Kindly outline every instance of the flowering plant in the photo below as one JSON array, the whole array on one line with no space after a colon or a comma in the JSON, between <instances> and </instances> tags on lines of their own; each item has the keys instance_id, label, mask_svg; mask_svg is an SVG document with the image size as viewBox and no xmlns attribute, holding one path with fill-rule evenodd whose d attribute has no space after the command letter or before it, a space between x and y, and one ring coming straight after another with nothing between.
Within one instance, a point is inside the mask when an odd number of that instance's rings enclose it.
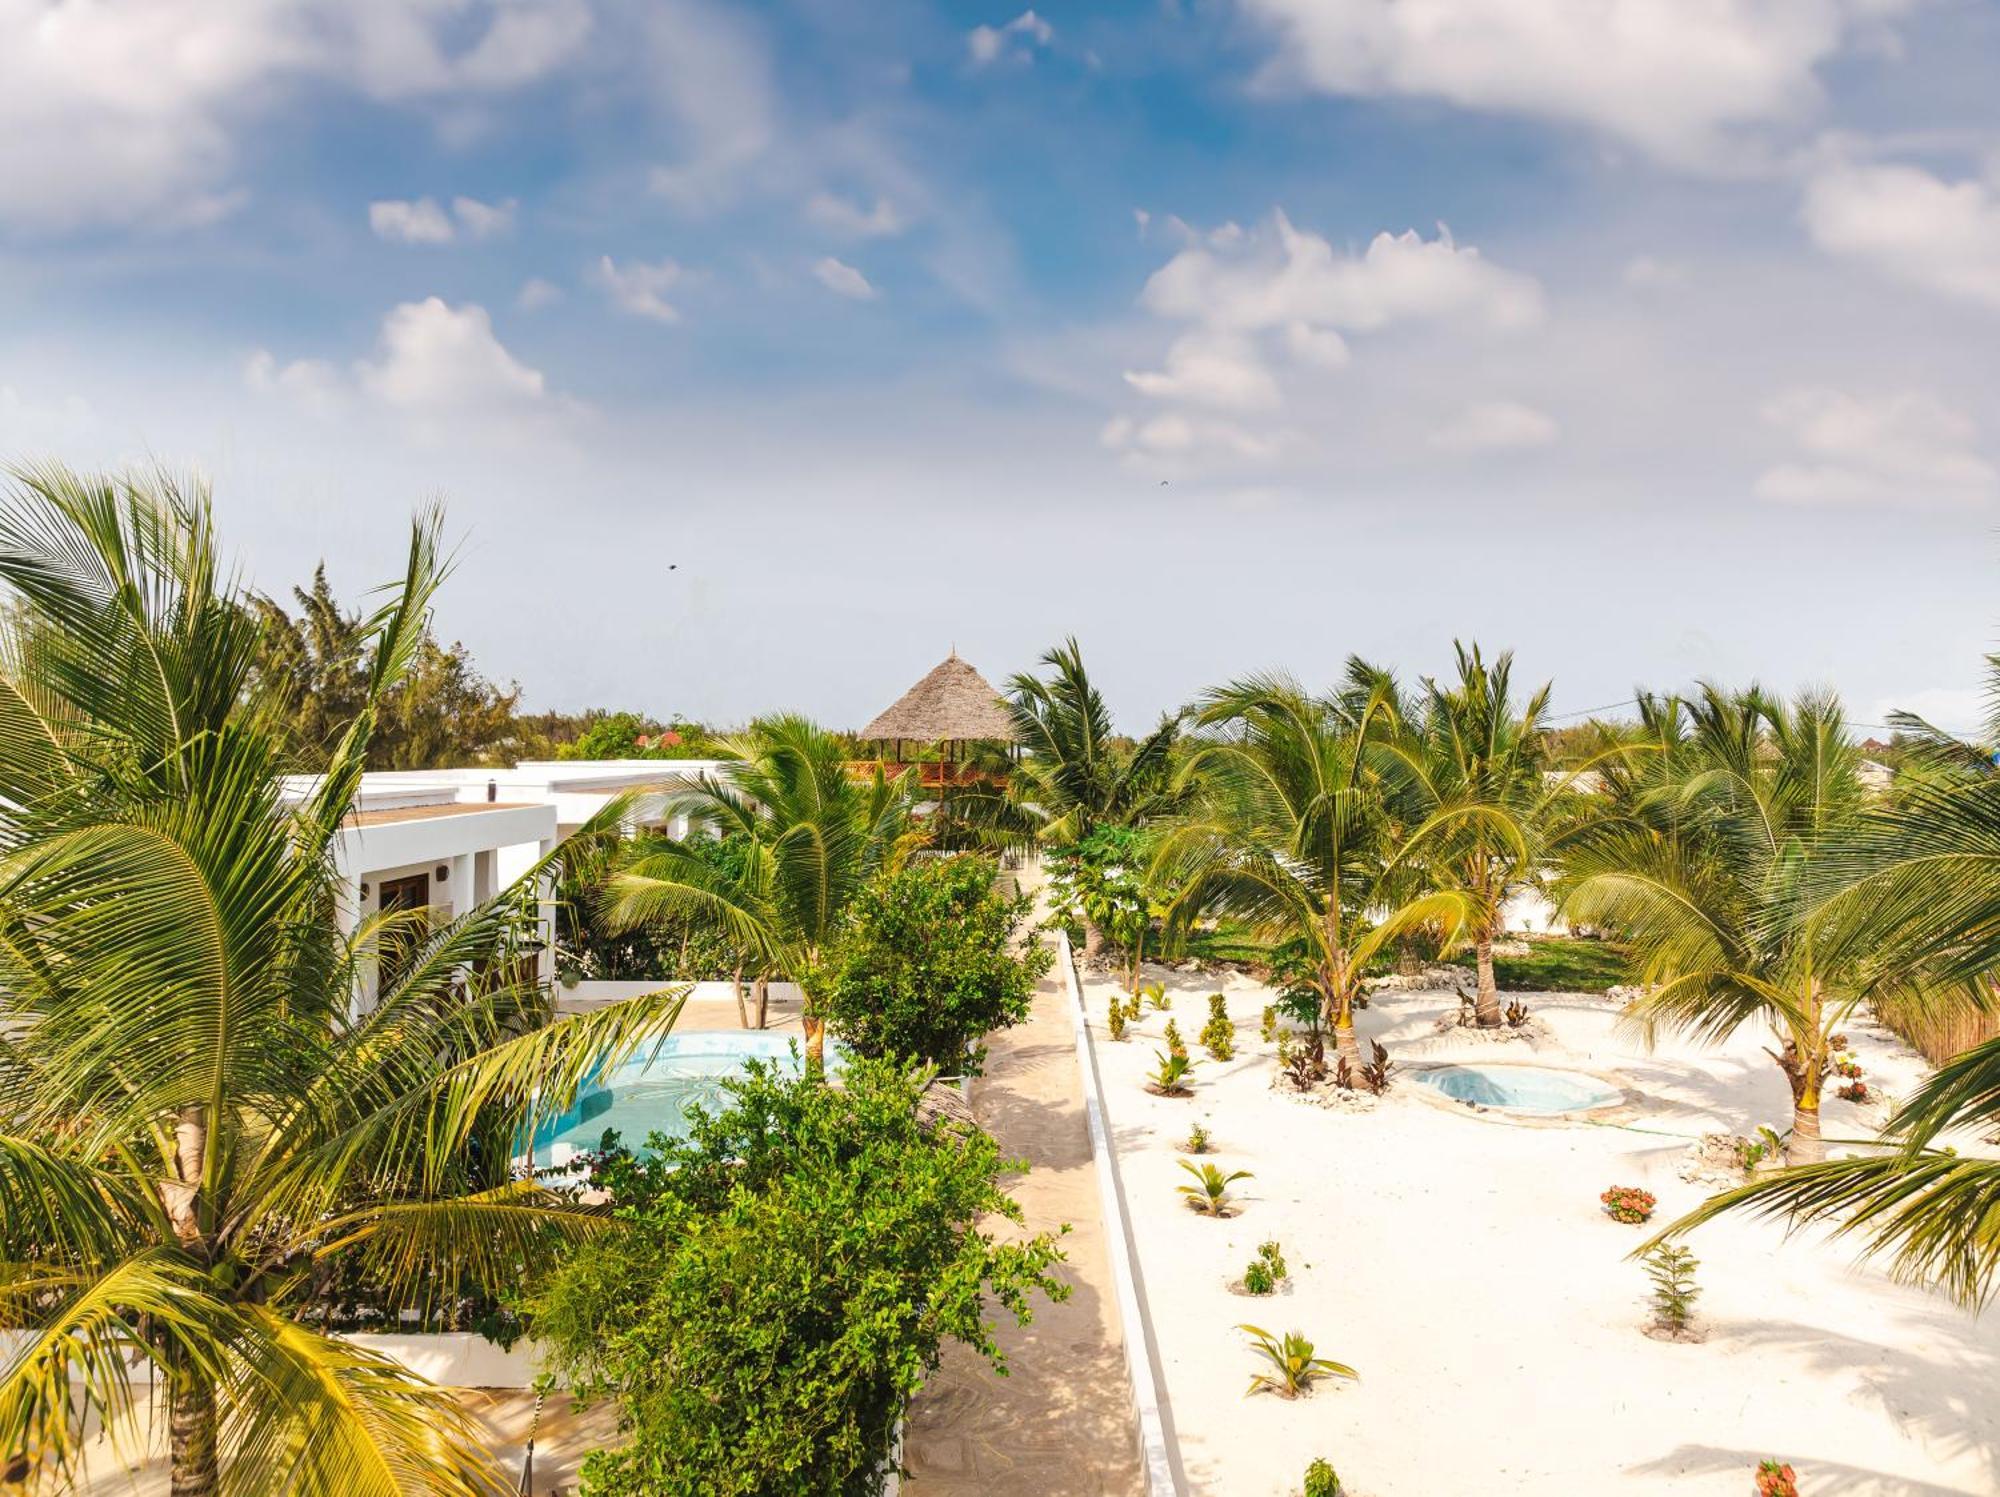
<instances>
[{"instance_id":1,"label":"flowering plant","mask_svg":"<svg viewBox=\"0 0 2000 1497\"><path fill-rule=\"evenodd\" d=\"M1767 1459L1760 1462L1756 1475L1758 1497L1798 1497L1795 1470L1790 1464Z\"/></svg>"},{"instance_id":2,"label":"flowering plant","mask_svg":"<svg viewBox=\"0 0 2000 1497\"><path fill-rule=\"evenodd\" d=\"M1837 1095L1843 1100L1855 1103L1867 1103L1872 1095L1865 1081L1855 1079L1839 1089Z\"/></svg>"},{"instance_id":3,"label":"flowering plant","mask_svg":"<svg viewBox=\"0 0 2000 1497\"><path fill-rule=\"evenodd\" d=\"M1617 1221L1630 1224L1641 1224L1649 1219L1657 1204L1656 1196L1641 1188L1629 1186L1613 1186L1602 1193L1601 1198L1605 1212Z\"/></svg>"}]
</instances>

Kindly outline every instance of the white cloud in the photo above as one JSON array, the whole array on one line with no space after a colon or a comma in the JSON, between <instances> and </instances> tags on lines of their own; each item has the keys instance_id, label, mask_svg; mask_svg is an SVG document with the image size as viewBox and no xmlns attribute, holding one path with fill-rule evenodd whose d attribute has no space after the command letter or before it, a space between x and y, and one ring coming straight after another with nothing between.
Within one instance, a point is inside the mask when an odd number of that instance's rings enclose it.
<instances>
[{"instance_id":1,"label":"white cloud","mask_svg":"<svg viewBox=\"0 0 2000 1497\"><path fill-rule=\"evenodd\" d=\"M500 0L471 0L443 5L428 0L70 0L0 0L0 220L42 229L134 221L165 228L212 221L243 199L232 178L240 133L306 82L320 80L382 98L450 98L512 88L564 65L578 52L591 27L587 0L557 0L531 7Z\"/></svg>"},{"instance_id":2,"label":"white cloud","mask_svg":"<svg viewBox=\"0 0 2000 1497\"><path fill-rule=\"evenodd\" d=\"M1446 425L1431 433L1431 445L1447 451L1472 453L1529 450L1554 445L1561 431L1556 420L1543 411L1516 401L1498 400L1470 404Z\"/></svg>"},{"instance_id":3,"label":"white cloud","mask_svg":"<svg viewBox=\"0 0 2000 1497\"><path fill-rule=\"evenodd\" d=\"M1216 460L1262 464L1280 457L1294 439L1290 432L1260 433L1231 422L1193 417L1177 412L1169 412L1141 421L1115 416L1100 432L1100 442L1145 472L1187 473Z\"/></svg>"},{"instance_id":4,"label":"white cloud","mask_svg":"<svg viewBox=\"0 0 2000 1497\"><path fill-rule=\"evenodd\" d=\"M664 294L682 280L685 270L670 257L653 263L633 261L620 266L608 255L601 258L594 277L619 308L629 314L669 324L680 321L679 309L665 300Z\"/></svg>"},{"instance_id":5,"label":"white cloud","mask_svg":"<svg viewBox=\"0 0 2000 1497\"><path fill-rule=\"evenodd\" d=\"M1988 718L1991 704L1985 691L1979 688L1934 687L1878 700L1870 711L1869 722L1886 723L1891 712L1911 713L1946 731L1967 734L1979 733Z\"/></svg>"},{"instance_id":6,"label":"white cloud","mask_svg":"<svg viewBox=\"0 0 2000 1497\"><path fill-rule=\"evenodd\" d=\"M827 289L842 297L855 300L870 300L879 296L877 290L860 270L833 257L824 257L813 263L812 274Z\"/></svg>"},{"instance_id":7,"label":"white cloud","mask_svg":"<svg viewBox=\"0 0 2000 1497\"><path fill-rule=\"evenodd\" d=\"M531 277L521 287L516 297L516 306L523 311L536 311L564 300L565 293L560 287L542 277Z\"/></svg>"},{"instance_id":8,"label":"white cloud","mask_svg":"<svg viewBox=\"0 0 2000 1497\"><path fill-rule=\"evenodd\" d=\"M1141 302L1159 315L1204 323L1215 328L1247 332L1299 326L1307 330L1374 331L1400 321L1434 320L1503 331L1535 326L1544 316L1544 299L1538 281L1486 261L1475 247L1457 245L1446 230L1428 241L1413 230L1400 235L1378 234L1361 255L1336 250L1324 237L1297 229L1279 212L1267 228L1245 233L1234 226L1180 252L1148 280Z\"/></svg>"},{"instance_id":9,"label":"white cloud","mask_svg":"<svg viewBox=\"0 0 2000 1497\"><path fill-rule=\"evenodd\" d=\"M372 202L369 206L369 224L376 236L386 241L410 244L440 244L452 242L455 233L453 223L434 199L427 196L414 201L386 200Z\"/></svg>"},{"instance_id":10,"label":"white cloud","mask_svg":"<svg viewBox=\"0 0 2000 1497\"><path fill-rule=\"evenodd\" d=\"M1325 369L1345 368L1351 357L1349 346L1340 333L1330 328L1315 328L1304 321L1295 321L1286 325L1285 339L1288 350L1297 362Z\"/></svg>"},{"instance_id":11,"label":"white cloud","mask_svg":"<svg viewBox=\"0 0 2000 1497\"><path fill-rule=\"evenodd\" d=\"M1168 350L1163 371L1127 371L1123 378L1143 395L1162 400L1179 401L1239 410L1269 409L1281 404L1280 388L1250 339L1236 334L1191 333L1176 340Z\"/></svg>"},{"instance_id":12,"label":"white cloud","mask_svg":"<svg viewBox=\"0 0 2000 1497\"><path fill-rule=\"evenodd\" d=\"M316 359L300 359L281 364L269 351L258 349L245 363L245 383L255 392L284 396L315 415L333 414L345 404L347 389L341 374L332 364Z\"/></svg>"},{"instance_id":13,"label":"white cloud","mask_svg":"<svg viewBox=\"0 0 2000 1497\"><path fill-rule=\"evenodd\" d=\"M688 0L654 0L645 10L653 93L677 138L678 159L655 167L648 178L651 190L685 212L705 212L724 204L741 191L749 169L762 158L778 138L778 96L766 50L737 11Z\"/></svg>"},{"instance_id":14,"label":"white cloud","mask_svg":"<svg viewBox=\"0 0 2000 1497\"><path fill-rule=\"evenodd\" d=\"M1784 392L1765 406L1765 420L1790 435L1798 455L1769 469L1757 481L1754 492L1767 500L1792 504L1971 504L1989 500L2000 481L2000 472L1977 451L1977 430L1970 417L1925 392L1912 391L1867 398L1827 388L1802 388Z\"/></svg>"},{"instance_id":15,"label":"white cloud","mask_svg":"<svg viewBox=\"0 0 2000 1497\"><path fill-rule=\"evenodd\" d=\"M1879 34L1884 23L1915 0L1242 0L1247 10L1279 31L1285 43L1267 78L1343 95L1436 97L1467 109L1519 114L1587 125L1677 164L1727 165L1720 148L1739 128L1784 121L1807 113L1821 96L1814 70L1856 40Z\"/></svg>"},{"instance_id":16,"label":"white cloud","mask_svg":"<svg viewBox=\"0 0 2000 1497\"><path fill-rule=\"evenodd\" d=\"M1916 167L1891 164L1855 164L1834 159L1821 167L1807 182L1802 218L1815 244L1827 252L1856 259L1894 279L2000 310L2000 193L1988 184L1971 180L1948 182Z\"/></svg>"},{"instance_id":17,"label":"white cloud","mask_svg":"<svg viewBox=\"0 0 2000 1497\"><path fill-rule=\"evenodd\" d=\"M490 204L465 196L453 198L453 211L459 222L474 239L483 239L510 232L514 226L518 209L517 200L509 198L497 204Z\"/></svg>"},{"instance_id":18,"label":"white cloud","mask_svg":"<svg viewBox=\"0 0 2000 1497\"><path fill-rule=\"evenodd\" d=\"M872 207L865 208L852 200L826 192L819 192L809 199L805 206L806 215L814 223L837 234L860 239L893 236L901 233L906 226L895 206L885 197L878 197Z\"/></svg>"},{"instance_id":19,"label":"white cloud","mask_svg":"<svg viewBox=\"0 0 2000 1497\"><path fill-rule=\"evenodd\" d=\"M454 308L435 297L394 307L382 324L377 360L356 364L356 377L364 393L394 407L415 412L440 412L524 405L539 401L547 394L544 375L520 363L497 339L485 308L470 303Z\"/></svg>"},{"instance_id":20,"label":"white cloud","mask_svg":"<svg viewBox=\"0 0 2000 1497\"><path fill-rule=\"evenodd\" d=\"M978 25L967 34L968 55L974 67L984 67L1003 60L1032 62L1035 49L1048 47L1053 40L1053 27L1030 8L1002 26Z\"/></svg>"},{"instance_id":21,"label":"white cloud","mask_svg":"<svg viewBox=\"0 0 2000 1497\"><path fill-rule=\"evenodd\" d=\"M1661 259L1650 255L1640 255L1629 261L1624 268L1622 275L1627 286L1640 291L1661 291L1674 289L1687 284L1690 277L1688 267L1679 262Z\"/></svg>"}]
</instances>

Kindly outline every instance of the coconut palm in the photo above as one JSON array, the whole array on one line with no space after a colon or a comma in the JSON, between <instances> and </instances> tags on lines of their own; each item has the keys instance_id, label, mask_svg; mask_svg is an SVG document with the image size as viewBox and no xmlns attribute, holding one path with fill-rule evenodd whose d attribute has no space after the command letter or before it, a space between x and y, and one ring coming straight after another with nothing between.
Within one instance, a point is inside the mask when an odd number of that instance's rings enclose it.
<instances>
[{"instance_id":1,"label":"coconut palm","mask_svg":"<svg viewBox=\"0 0 2000 1497\"><path fill-rule=\"evenodd\" d=\"M1407 827L1408 857L1424 882L1459 892L1466 900L1477 971L1476 1016L1480 1028L1498 1028L1505 1024L1494 973L1493 945L1503 932L1505 904L1519 890L1540 885L1557 837L1578 815L1577 775L1596 766L1590 762L1562 774L1552 774L1544 717L1551 690L1546 682L1518 708L1511 696L1511 652L1486 663L1478 647L1458 645L1456 682L1446 685L1426 678L1419 701L1399 712L1396 729L1380 738L1397 813Z\"/></svg>"},{"instance_id":2,"label":"coconut palm","mask_svg":"<svg viewBox=\"0 0 2000 1497\"><path fill-rule=\"evenodd\" d=\"M1197 710L1198 738L1180 776L1189 807L1165 833L1159 855L1165 885L1179 890L1174 917L1182 922L1209 911L1237 916L1265 940L1294 943L1301 950L1339 1054L1358 1069L1361 1059L1352 1016L1366 967L1386 945L1423 926L1438 929L1449 944L1463 927L1471 908L1460 891L1442 890L1403 898L1391 875L1405 849L1396 841L1372 747L1393 727L1389 686L1356 665L1347 692L1315 697L1284 676L1253 677L1209 692Z\"/></svg>"},{"instance_id":3,"label":"coconut palm","mask_svg":"<svg viewBox=\"0 0 2000 1497\"><path fill-rule=\"evenodd\" d=\"M1614 929L1629 942L1644 989L1626 1011L1638 1023L1719 1040L1751 1021L1767 1024L1782 1048L1769 1051L1785 1073L1795 1105L1786 1156L1796 1164L1824 1159L1819 1104L1831 1056L1830 1039L1864 998L1861 950L1840 923L1806 908L1807 897L1832 851L1854 834L1863 805L1856 754L1834 697L1807 692L1788 704L1754 689L1736 694L1705 686L1695 698L1667 705L1655 700L1653 748L1634 778L1621 784L1616 812L1569 845L1562 884L1564 909L1571 920Z\"/></svg>"},{"instance_id":4,"label":"coconut palm","mask_svg":"<svg viewBox=\"0 0 2000 1497\"><path fill-rule=\"evenodd\" d=\"M878 767L864 779L851 772L845 742L801 717L786 716L761 721L745 737L724 742L722 756L735 761L723 776L701 773L667 803L668 814L687 817L690 837L738 836L745 847L740 865L706 856L689 842L663 838L643 843L606 884L605 918L620 927L672 916L712 926L765 970L788 977L803 987L808 1058L817 1065L823 1054L824 1024L812 1001L813 975L855 897L875 873L896 865L920 839L912 824L912 791L905 779L889 780Z\"/></svg>"},{"instance_id":5,"label":"coconut palm","mask_svg":"<svg viewBox=\"0 0 2000 1497\"><path fill-rule=\"evenodd\" d=\"M344 937L337 921L331 849L355 795L378 703L407 663L440 572L435 518L414 531L405 576L367 626L373 654L368 693L309 794L288 801L280 778L291 762L283 703L255 680L256 617L221 564L206 494L160 480L97 480L54 469L25 472L0 504L0 578L12 601L0 653L0 1155L0 1326L15 1336L0 1372L0 1446L55 1482L71 1479L88 1417L129 1432L146 1382L166 1409L174 1495L489 1492L498 1475L448 1395L389 1361L317 1329L315 1291L346 1264L396 1306L432 1303L448 1285L515 1282L604 1219L510 1174L514 1140L672 1014L672 997L557 1025L532 969L534 884L448 922L394 914ZM357 978L392 941L399 957L368 1012L357 1013Z\"/></svg>"}]
</instances>

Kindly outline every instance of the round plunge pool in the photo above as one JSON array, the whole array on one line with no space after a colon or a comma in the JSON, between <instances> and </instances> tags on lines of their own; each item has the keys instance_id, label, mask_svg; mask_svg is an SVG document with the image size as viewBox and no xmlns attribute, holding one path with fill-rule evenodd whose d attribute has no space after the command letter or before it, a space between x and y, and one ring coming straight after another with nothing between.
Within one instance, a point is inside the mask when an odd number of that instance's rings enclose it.
<instances>
[{"instance_id":1,"label":"round plunge pool","mask_svg":"<svg viewBox=\"0 0 2000 1497\"><path fill-rule=\"evenodd\" d=\"M1621 1090L1589 1074L1529 1066L1503 1065L1443 1065L1412 1074L1415 1082L1455 1101L1506 1112L1536 1115L1555 1115L1607 1108L1624 1100Z\"/></svg>"}]
</instances>

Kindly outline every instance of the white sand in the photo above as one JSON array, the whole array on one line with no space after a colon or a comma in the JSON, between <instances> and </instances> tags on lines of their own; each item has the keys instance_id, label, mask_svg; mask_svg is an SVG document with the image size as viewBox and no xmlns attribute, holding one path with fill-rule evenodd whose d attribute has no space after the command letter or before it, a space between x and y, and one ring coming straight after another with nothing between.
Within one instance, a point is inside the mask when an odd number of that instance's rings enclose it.
<instances>
[{"instance_id":1,"label":"white sand","mask_svg":"<svg viewBox=\"0 0 2000 1497\"><path fill-rule=\"evenodd\" d=\"M1198 1065L1193 1100L1159 1099L1143 1090L1166 1017L1149 1013L1121 1045L1102 1029L1110 984L1090 983L1089 1006L1170 1414L1191 1491L1249 1496L1295 1492L1307 1461L1323 1454L1363 1497L1458 1497L1462 1494L1751 1493L1754 1464L1767 1455L1793 1462L1810 1497L2000 1493L2000 1311L1977 1320L1938 1297L1895 1285L1841 1244L1783 1236L1775 1225L1728 1219L1698 1231L1700 1345L1649 1339L1644 1269L1625 1256L1646 1234L1602 1215L1598 1194L1610 1184L1639 1184L1659 1197L1658 1224L1697 1204L1709 1190L1680 1180L1688 1139L1790 1121L1784 1078L1749 1031L1717 1050L1666 1040L1654 1054L1615 1029L1613 1004L1577 995L1523 995L1556 1038L1538 1049L1433 1033L1434 1020L1458 1006L1448 993L1383 994L1359 1017L1363 1041L1380 1036L1398 1060L1515 1060L1611 1073L1652 1100L1627 1127L1509 1123L1429 1099L1406 1077L1369 1113L1320 1108L1272 1091L1273 1052L1256 1033L1267 992L1239 976L1225 982L1239 1045L1232 1063L1208 1062L1197 1038L1216 979L1152 971L1176 993L1175 1017ZM1324 1355L1355 1366L1361 1382L1329 1384L1300 1402L1243 1394L1254 1364L1236 1324L1307 1333ZM1254 1170L1234 1219L1206 1220L1180 1203L1179 1144L1197 1118L1214 1134L1217 1165ZM1858 1023L1850 1031L1871 1083L1906 1092L1923 1063L1881 1030ZM1255 1299L1228 1292L1262 1239L1281 1241L1294 1276L1287 1292ZM1860 1136L1883 1110L1828 1101L1827 1137Z\"/></svg>"}]
</instances>

